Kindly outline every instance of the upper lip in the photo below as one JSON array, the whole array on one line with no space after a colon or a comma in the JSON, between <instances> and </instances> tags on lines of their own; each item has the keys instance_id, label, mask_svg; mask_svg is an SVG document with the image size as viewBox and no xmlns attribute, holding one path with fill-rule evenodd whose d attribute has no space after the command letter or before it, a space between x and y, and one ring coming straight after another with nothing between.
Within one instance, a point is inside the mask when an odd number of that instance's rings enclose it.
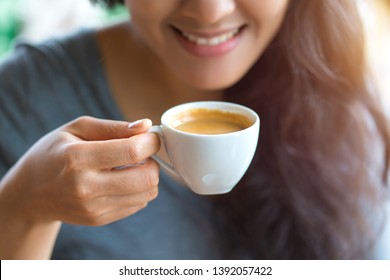
<instances>
[{"instance_id":1,"label":"upper lip","mask_svg":"<svg viewBox=\"0 0 390 280\"><path fill-rule=\"evenodd\" d=\"M174 29L179 32L193 35L198 37L207 38L211 38L219 36L232 32L236 30L242 29L245 26L243 25L239 25L241 26L227 28L223 28L215 30L199 30L187 29L174 26L170 26Z\"/></svg>"}]
</instances>

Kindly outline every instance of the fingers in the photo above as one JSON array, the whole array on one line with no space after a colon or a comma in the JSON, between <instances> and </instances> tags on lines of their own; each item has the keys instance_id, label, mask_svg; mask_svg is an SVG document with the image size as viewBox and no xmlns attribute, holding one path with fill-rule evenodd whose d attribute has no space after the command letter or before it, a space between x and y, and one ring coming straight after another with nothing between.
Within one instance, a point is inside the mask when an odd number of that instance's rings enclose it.
<instances>
[{"instance_id":1,"label":"fingers","mask_svg":"<svg viewBox=\"0 0 390 280\"><path fill-rule=\"evenodd\" d=\"M100 195L124 195L144 192L148 190L153 188L159 184L159 177L160 165L152 159L148 159L140 165L135 166L121 170L113 170L100 173L102 176L96 178L100 184L105 186L104 188L104 192L101 192Z\"/></svg>"},{"instance_id":2,"label":"fingers","mask_svg":"<svg viewBox=\"0 0 390 280\"><path fill-rule=\"evenodd\" d=\"M134 195L118 196L113 196L102 198L96 201L95 208L101 210L95 213L102 213L102 214L87 218L88 223L100 224L110 222L111 219L116 220L123 218L128 215L134 213L134 210L137 211L144 209L150 202L157 198L158 194L158 188L154 187L146 192Z\"/></svg>"},{"instance_id":3,"label":"fingers","mask_svg":"<svg viewBox=\"0 0 390 280\"><path fill-rule=\"evenodd\" d=\"M94 198L101 197L125 195L143 193L157 186L159 182L159 164L152 159L148 159L141 164L124 169L105 171L90 174L86 184L90 186L89 191Z\"/></svg>"},{"instance_id":4,"label":"fingers","mask_svg":"<svg viewBox=\"0 0 390 280\"><path fill-rule=\"evenodd\" d=\"M94 200L87 204L83 204L81 208L73 208L70 214L74 217L68 222L79 224L96 226L106 224L121 219L145 208L148 204L150 202L156 198L158 194L158 188L154 187L146 192L133 195L116 196L104 197Z\"/></svg>"},{"instance_id":5,"label":"fingers","mask_svg":"<svg viewBox=\"0 0 390 280\"><path fill-rule=\"evenodd\" d=\"M129 138L108 140L104 141L78 141L69 143L64 152L64 160L65 168L78 171L78 170L93 169L110 169L116 167L123 166L140 162L148 158L159 151L160 147L160 141L158 135L151 133L143 133Z\"/></svg>"},{"instance_id":6,"label":"fingers","mask_svg":"<svg viewBox=\"0 0 390 280\"><path fill-rule=\"evenodd\" d=\"M123 121L117 121L100 119L86 116L81 117L64 126L66 127L63 128L67 131L83 140L90 141L94 141L114 139L127 138L147 131L151 127L152 123L149 119L139 120L135 122L131 123Z\"/></svg>"},{"instance_id":7,"label":"fingers","mask_svg":"<svg viewBox=\"0 0 390 280\"><path fill-rule=\"evenodd\" d=\"M132 207L124 208L109 212L100 215L94 216L88 216L80 215L67 220L63 220L63 222L73 224L87 226L102 226L114 222L132 215L141 210L145 208L147 205L145 202L145 204Z\"/></svg>"},{"instance_id":8,"label":"fingers","mask_svg":"<svg viewBox=\"0 0 390 280\"><path fill-rule=\"evenodd\" d=\"M105 172L99 176L91 176L90 179L83 182L75 193L72 205L69 205L67 213L70 217L68 222L87 225L102 225L122 218L132 214L144 208L148 203L156 198L158 194L158 173L159 171L158 164L152 160L148 160L143 166L138 166L134 168L128 168L128 170L114 171L109 171ZM132 177L133 173L144 174L143 176Z\"/></svg>"}]
</instances>

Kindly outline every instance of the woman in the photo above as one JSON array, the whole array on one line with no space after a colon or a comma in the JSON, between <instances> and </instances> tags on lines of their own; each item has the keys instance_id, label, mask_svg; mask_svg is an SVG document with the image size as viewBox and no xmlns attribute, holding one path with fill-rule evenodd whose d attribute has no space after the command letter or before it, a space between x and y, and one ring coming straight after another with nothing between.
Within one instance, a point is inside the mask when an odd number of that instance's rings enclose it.
<instances>
[{"instance_id":1,"label":"woman","mask_svg":"<svg viewBox=\"0 0 390 280\"><path fill-rule=\"evenodd\" d=\"M131 12L131 22L96 31L84 31L72 37L48 42L37 47L23 46L0 68L1 128L8 133L1 137L1 170L0 201L1 258L67 258L210 259L235 258L312 259L371 258L383 224L390 143L388 125L372 94L373 86L368 81L363 54L363 36L354 1L346 0L313 1L295 0L250 1L240 0L192 0L146 1L129 0L125 1L101 1L109 6L124 2ZM163 173L159 174L158 165L149 158L161 148L157 136L146 132L153 122L158 123L162 112L173 105L195 100L227 100L245 104L255 109L262 119L262 130L257 154L248 174L230 194L216 197L197 196ZM130 123L108 119L140 120ZM116 169L125 164L130 168Z\"/></svg>"}]
</instances>

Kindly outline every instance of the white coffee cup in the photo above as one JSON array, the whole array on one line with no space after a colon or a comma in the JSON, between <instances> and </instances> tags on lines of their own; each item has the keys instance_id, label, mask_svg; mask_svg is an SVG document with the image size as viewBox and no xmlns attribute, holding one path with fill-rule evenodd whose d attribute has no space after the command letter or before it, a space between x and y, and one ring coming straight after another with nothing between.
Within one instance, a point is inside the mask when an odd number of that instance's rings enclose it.
<instances>
[{"instance_id":1,"label":"white coffee cup","mask_svg":"<svg viewBox=\"0 0 390 280\"><path fill-rule=\"evenodd\" d=\"M166 152L171 163L166 162L156 155L152 156L162 167L166 171L171 174L180 178L190 189L196 193L206 195L227 193L232 190L245 173L253 158L257 145L260 128L260 120L256 112L244 106L228 102L212 101L207 101L203 102L195 102L182 104L174 107L166 111L161 118L161 125L154 126L148 131L159 134ZM216 109L225 112L236 113L245 117L251 121L250 126L241 130L233 132L220 134L201 134L184 132L174 127L172 123L176 116L182 112L199 108L211 110Z\"/></svg>"}]
</instances>

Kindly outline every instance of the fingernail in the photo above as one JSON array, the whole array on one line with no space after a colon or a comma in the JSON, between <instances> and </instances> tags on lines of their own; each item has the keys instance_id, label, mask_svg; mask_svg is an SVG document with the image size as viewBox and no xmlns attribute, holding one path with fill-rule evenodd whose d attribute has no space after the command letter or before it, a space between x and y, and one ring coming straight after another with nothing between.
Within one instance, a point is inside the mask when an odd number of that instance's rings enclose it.
<instances>
[{"instance_id":1,"label":"fingernail","mask_svg":"<svg viewBox=\"0 0 390 280\"><path fill-rule=\"evenodd\" d=\"M128 128L135 128L141 124L144 120L145 119L140 119L142 120L138 120L134 122L132 122L128 124Z\"/></svg>"}]
</instances>

